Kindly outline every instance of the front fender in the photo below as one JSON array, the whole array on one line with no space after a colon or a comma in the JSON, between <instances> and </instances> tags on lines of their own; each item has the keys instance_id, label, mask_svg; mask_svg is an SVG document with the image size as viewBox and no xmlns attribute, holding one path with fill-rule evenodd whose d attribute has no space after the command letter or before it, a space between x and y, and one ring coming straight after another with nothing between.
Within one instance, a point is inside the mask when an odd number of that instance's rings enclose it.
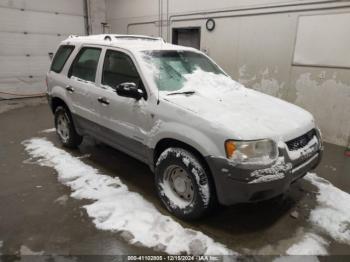
<instances>
[{"instance_id":1,"label":"front fender","mask_svg":"<svg viewBox=\"0 0 350 262\"><path fill-rule=\"evenodd\" d=\"M194 148L201 153L203 157L207 156L212 155L218 156L222 155L220 148L216 144L213 140L205 134L199 130L183 124L172 122L163 122L159 123L159 122L154 126L159 130L151 130L148 145L151 149L155 149L157 143L163 139L174 139L189 145Z\"/></svg>"}]
</instances>

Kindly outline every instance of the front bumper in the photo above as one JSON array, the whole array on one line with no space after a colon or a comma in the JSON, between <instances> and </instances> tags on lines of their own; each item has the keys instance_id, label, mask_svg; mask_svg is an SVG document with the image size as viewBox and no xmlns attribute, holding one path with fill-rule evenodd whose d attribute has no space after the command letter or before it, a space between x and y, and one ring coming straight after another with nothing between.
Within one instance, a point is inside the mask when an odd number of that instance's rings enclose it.
<instances>
[{"instance_id":1,"label":"front bumper","mask_svg":"<svg viewBox=\"0 0 350 262\"><path fill-rule=\"evenodd\" d=\"M273 165L269 167L254 167L234 165L224 158L207 157L206 159L214 179L218 201L223 205L231 205L237 203L255 202L269 199L286 192L292 183L301 178L309 171L317 167L321 160L323 151L322 145L320 143L318 150L307 156L301 159L293 160L289 158L287 149L279 148L279 160Z\"/></svg>"}]
</instances>

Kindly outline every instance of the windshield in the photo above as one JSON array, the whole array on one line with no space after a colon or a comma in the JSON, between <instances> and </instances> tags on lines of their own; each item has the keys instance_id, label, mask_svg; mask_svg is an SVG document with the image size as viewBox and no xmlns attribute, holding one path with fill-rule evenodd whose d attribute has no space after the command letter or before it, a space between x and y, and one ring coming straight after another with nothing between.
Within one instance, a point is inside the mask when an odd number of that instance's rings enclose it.
<instances>
[{"instance_id":1,"label":"windshield","mask_svg":"<svg viewBox=\"0 0 350 262\"><path fill-rule=\"evenodd\" d=\"M155 83L160 91L177 91L183 88L186 82L191 75L195 74L196 71L201 71L217 75L226 76L224 72L209 59L205 56L199 53L189 51L177 50L171 51L147 51L143 52L143 60L154 69L152 71Z\"/></svg>"}]
</instances>

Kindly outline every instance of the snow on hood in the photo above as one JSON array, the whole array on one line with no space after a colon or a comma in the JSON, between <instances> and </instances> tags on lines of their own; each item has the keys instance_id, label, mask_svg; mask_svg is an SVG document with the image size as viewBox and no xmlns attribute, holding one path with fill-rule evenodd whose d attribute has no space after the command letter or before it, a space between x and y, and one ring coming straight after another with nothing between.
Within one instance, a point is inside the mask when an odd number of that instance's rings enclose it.
<instances>
[{"instance_id":1,"label":"snow on hood","mask_svg":"<svg viewBox=\"0 0 350 262\"><path fill-rule=\"evenodd\" d=\"M277 140L288 141L305 133L314 127L314 120L311 114L297 106L274 97L246 88L228 76L205 72L197 69L193 74L185 75L186 81L183 88L178 91L195 91L194 95L168 95L170 92L161 92L164 98L177 105L196 113L211 122L229 129L232 133L233 139L240 139L251 140L265 138L271 138Z\"/></svg>"}]
</instances>

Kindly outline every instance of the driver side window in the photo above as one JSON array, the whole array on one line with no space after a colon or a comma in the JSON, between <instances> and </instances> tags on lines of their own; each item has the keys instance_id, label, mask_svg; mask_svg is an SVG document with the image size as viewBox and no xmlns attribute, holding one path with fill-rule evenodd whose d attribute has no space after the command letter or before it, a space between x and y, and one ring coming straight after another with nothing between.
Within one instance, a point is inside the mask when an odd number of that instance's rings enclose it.
<instances>
[{"instance_id":1,"label":"driver side window","mask_svg":"<svg viewBox=\"0 0 350 262\"><path fill-rule=\"evenodd\" d=\"M129 56L121 52L111 50L107 50L105 57L102 76L102 84L114 88L119 84L127 82L131 82L135 83L137 87L139 87L143 89L142 82L139 75L133 62Z\"/></svg>"}]
</instances>

